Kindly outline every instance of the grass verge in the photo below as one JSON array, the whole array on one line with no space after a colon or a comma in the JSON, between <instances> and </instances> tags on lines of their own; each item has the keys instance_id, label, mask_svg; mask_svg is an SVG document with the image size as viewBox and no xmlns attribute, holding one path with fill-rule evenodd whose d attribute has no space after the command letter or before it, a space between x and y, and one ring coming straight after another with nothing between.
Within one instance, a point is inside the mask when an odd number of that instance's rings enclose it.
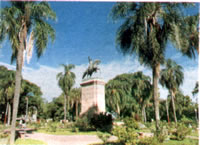
<instances>
[{"instance_id":1,"label":"grass verge","mask_svg":"<svg viewBox=\"0 0 200 145\"><path fill-rule=\"evenodd\" d=\"M15 145L46 145L48 144L44 142L39 140L27 139L17 139L15 143Z\"/></svg>"}]
</instances>

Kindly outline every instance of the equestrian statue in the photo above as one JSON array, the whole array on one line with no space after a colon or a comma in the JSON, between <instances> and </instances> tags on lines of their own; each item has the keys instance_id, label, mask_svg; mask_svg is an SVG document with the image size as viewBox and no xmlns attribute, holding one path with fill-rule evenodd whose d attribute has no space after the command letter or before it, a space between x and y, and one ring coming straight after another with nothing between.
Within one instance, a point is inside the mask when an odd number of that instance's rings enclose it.
<instances>
[{"instance_id":1,"label":"equestrian statue","mask_svg":"<svg viewBox=\"0 0 200 145\"><path fill-rule=\"evenodd\" d=\"M98 68L98 64L99 65L101 61L99 60L95 60L94 63L90 57L88 57L89 63L89 65L87 69L84 73L82 77L83 80L86 76L90 76L91 77L93 73L99 71L97 70L101 70Z\"/></svg>"}]
</instances>

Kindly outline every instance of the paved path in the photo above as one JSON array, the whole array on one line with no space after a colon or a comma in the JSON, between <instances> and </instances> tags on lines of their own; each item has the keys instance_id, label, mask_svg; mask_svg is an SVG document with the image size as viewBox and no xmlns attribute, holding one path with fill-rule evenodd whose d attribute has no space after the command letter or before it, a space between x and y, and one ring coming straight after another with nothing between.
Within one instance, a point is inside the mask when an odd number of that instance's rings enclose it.
<instances>
[{"instance_id":1,"label":"paved path","mask_svg":"<svg viewBox=\"0 0 200 145\"><path fill-rule=\"evenodd\" d=\"M45 142L49 145L86 145L94 143L98 143L103 142L95 135L52 135L41 133L34 133L30 134L26 134L26 138L34 139L43 141ZM116 140L116 137L112 136L109 140Z\"/></svg>"}]
</instances>

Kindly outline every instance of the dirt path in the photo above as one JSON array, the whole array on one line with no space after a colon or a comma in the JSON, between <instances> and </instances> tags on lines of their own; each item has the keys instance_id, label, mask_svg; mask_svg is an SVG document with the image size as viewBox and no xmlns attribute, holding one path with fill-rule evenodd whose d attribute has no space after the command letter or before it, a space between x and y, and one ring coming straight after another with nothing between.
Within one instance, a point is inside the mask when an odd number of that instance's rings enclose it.
<instances>
[{"instance_id":1,"label":"dirt path","mask_svg":"<svg viewBox=\"0 0 200 145\"><path fill-rule=\"evenodd\" d=\"M95 135L52 135L41 133L34 133L30 134L26 134L26 138L34 139L43 141L47 143L49 145L86 145L94 143L98 143L103 142ZM117 139L114 137L112 137L108 140L113 140Z\"/></svg>"}]
</instances>

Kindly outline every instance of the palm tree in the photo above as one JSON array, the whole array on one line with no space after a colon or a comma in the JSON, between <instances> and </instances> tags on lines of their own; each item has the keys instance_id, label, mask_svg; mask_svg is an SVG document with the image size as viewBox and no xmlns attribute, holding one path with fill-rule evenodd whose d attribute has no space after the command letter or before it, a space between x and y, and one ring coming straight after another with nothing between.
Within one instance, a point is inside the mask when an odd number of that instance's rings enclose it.
<instances>
[{"instance_id":1,"label":"palm tree","mask_svg":"<svg viewBox=\"0 0 200 145\"><path fill-rule=\"evenodd\" d=\"M199 83L197 81L194 89L192 92L193 95L197 94L199 91Z\"/></svg>"},{"instance_id":2,"label":"palm tree","mask_svg":"<svg viewBox=\"0 0 200 145\"><path fill-rule=\"evenodd\" d=\"M166 43L167 45L168 39L177 46L181 47L183 45L177 45L175 44L180 44L183 42L173 40L181 40L181 36L177 34L179 34L181 25L184 24L184 16L182 11L184 7L185 7L191 4L173 3L118 3L112 8L111 15L114 20L125 20L123 24L118 28L117 33L116 42L120 49L123 54L137 54L139 59L140 63L145 65L152 69L153 87L154 105L156 124L156 129L159 129L159 122L160 118L159 113L159 104L158 87L158 83L160 72L160 65L164 63L165 57Z\"/></svg>"},{"instance_id":3,"label":"palm tree","mask_svg":"<svg viewBox=\"0 0 200 145\"><path fill-rule=\"evenodd\" d=\"M184 75L182 71L182 67L181 66L176 64L176 62L175 62L170 59L169 58L166 62L166 68L162 69L161 73L160 84L164 87L166 87L169 91L171 97L172 103L172 107L174 116L174 120L177 125L176 111L175 106L175 97L176 93L178 90L179 86L183 83Z\"/></svg>"},{"instance_id":4,"label":"palm tree","mask_svg":"<svg viewBox=\"0 0 200 145\"><path fill-rule=\"evenodd\" d=\"M69 94L72 88L75 83L75 77L76 77L74 73L70 71L72 70L71 69L75 68L76 67L72 64L66 65L62 64L62 65L64 68L64 72L65 73L61 72L57 74L58 84L59 86L62 90L64 94L64 119L66 122L66 104L68 104L67 108L67 111L69 111ZM67 102L68 99L68 103Z\"/></svg>"},{"instance_id":5,"label":"palm tree","mask_svg":"<svg viewBox=\"0 0 200 145\"><path fill-rule=\"evenodd\" d=\"M121 111L126 107L128 102L129 102L131 101L127 101L131 99L129 94L128 96L128 94L130 91L130 89L129 89L127 84L120 82L122 81L116 80L110 80L106 85L106 105L112 108L114 112L115 111L119 116L121 115Z\"/></svg>"},{"instance_id":6,"label":"palm tree","mask_svg":"<svg viewBox=\"0 0 200 145\"><path fill-rule=\"evenodd\" d=\"M81 102L81 89L79 88L73 88L71 91L70 97L71 101L71 105L74 106L75 103L75 108L76 120L78 118L79 114L79 105Z\"/></svg>"},{"instance_id":7,"label":"palm tree","mask_svg":"<svg viewBox=\"0 0 200 145\"><path fill-rule=\"evenodd\" d=\"M132 93L135 98L140 105L141 106L142 114L143 121L146 122L146 113L145 109L147 104L149 100L152 95L151 96L152 92L152 89L151 80L149 76L144 76L142 72L138 72L134 73L134 75L135 78L133 79L132 88Z\"/></svg>"},{"instance_id":8,"label":"palm tree","mask_svg":"<svg viewBox=\"0 0 200 145\"><path fill-rule=\"evenodd\" d=\"M38 58L42 55L47 45L49 38L54 40L55 34L54 30L51 25L46 21L50 19L55 20L56 16L50 6L47 2L20 2L16 2L12 1L10 6L5 8L1 9L0 34L0 42L2 42L5 38L9 38L12 48L12 56L11 61L13 62L16 58L16 64L15 91L13 107L12 123L11 132L10 145L14 144L14 143L16 120L18 109L20 91L22 75L22 69L24 61L23 58L23 54L25 49L32 49L31 47L35 44L37 54ZM28 35L32 39L31 43L26 44Z\"/></svg>"},{"instance_id":9,"label":"palm tree","mask_svg":"<svg viewBox=\"0 0 200 145\"><path fill-rule=\"evenodd\" d=\"M181 39L180 41L184 42L179 45L183 45L180 48L182 53L190 58L195 58L197 52L198 55L199 53L199 33L198 29L199 21L199 14L198 14L194 16L188 16L184 19L185 23L182 25L181 26ZM175 38L174 40L176 40Z\"/></svg>"}]
</instances>

